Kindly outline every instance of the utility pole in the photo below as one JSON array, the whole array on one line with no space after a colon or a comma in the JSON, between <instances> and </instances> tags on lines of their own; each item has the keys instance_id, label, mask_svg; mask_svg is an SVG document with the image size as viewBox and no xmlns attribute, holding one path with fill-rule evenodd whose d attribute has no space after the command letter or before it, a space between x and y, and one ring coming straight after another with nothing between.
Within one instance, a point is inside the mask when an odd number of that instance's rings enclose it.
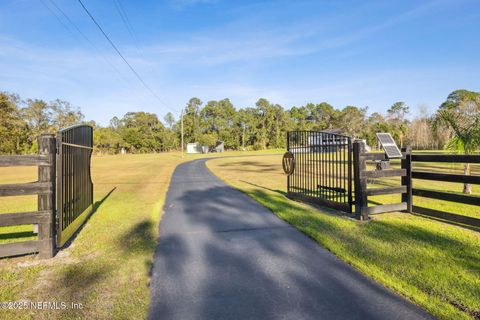
<instances>
[{"instance_id":1,"label":"utility pole","mask_svg":"<svg viewBox=\"0 0 480 320\"><path fill-rule=\"evenodd\" d=\"M184 158L184 136L183 119L183 111L182 109L181 116L181 148L182 158Z\"/></svg>"},{"instance_id":2,"label":"utility pole","mask_svg":"<svg viewBox=\"0 0 480 320\"><path fill-rule=\"evenodd\" d=\"M242 143L242 150L245 151L245 130L246 126L244 122L243 124L243 128Z\"/></svg>"}]
</instances>

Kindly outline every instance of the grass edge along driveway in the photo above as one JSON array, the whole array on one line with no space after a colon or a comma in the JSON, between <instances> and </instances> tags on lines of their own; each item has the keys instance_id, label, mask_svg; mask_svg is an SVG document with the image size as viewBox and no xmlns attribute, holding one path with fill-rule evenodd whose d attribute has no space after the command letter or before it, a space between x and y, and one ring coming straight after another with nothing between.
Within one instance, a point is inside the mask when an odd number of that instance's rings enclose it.
<instances>
[{"instance_id":1,"label":"grass edge along driveway","mask_svg":"<svg viewBox=\"0 0 480 320\"><path fill-rule=\"evenodd\" d=\"M322 208L314 208L306 204L292 201L285 197L286 178L281 169L281 156L269 156L250 158L226 158L207 161L207 165L216 175L229 184L242 191L286 221L308 235L340 258L372 278L406 297L441 319L480 319L480 233L409 214L393 213L378 215L370 222L360 222L337 215L333 211Z\"/></svg>"}]
</instances>

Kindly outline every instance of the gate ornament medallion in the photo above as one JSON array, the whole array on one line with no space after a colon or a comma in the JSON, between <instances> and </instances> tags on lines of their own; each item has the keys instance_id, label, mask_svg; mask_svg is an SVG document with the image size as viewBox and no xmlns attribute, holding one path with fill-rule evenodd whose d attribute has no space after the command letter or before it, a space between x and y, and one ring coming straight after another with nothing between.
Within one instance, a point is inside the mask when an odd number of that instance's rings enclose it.
<instances>
[{"instance_id":1,"label":"gate ornament medallion","mask_svg":"<svg viewBox=\"0 0 480 320\"><path fill-rule=\"evenodd\" d=\"M285 152L287 153L284 153L282 161L283 171L284 169L285 174L290 175L294 172L295 168L295 158L293 153L289 151Z\"/></svg>"}]
</instances>

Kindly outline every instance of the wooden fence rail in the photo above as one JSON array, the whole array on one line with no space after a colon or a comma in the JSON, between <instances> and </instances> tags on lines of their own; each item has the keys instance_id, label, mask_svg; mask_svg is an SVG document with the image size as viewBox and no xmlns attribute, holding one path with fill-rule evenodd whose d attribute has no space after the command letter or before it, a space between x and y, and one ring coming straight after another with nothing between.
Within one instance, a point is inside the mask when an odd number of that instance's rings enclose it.
<instances>
[{"instance_id":1,"label":"wooden fence rail","mask_svg":"<svg viewBox=\"0 0 480 320\"><path fill-rule=\"evenodd\" d=\"M55 179L55 168L56 158L55 139L53 135L46 134L38 137L38 144L39 150L37 155L0 156L0 167L27 166L38 166L38 182L18 184L0 184L0 196L38 195L38 211L32 212L6 213L0 215L0 227L31 224L38 225L38 239L36 240L0 244L0 258L3 257L19 255L38 252L41 258L49 258L53 256L54 250L54 205Z\"/></svg>"},{"instance_id":2,"label":"wooden fence rail","mask_svg":"<svg viewBox=\"0 0 480 320\"><path fill-rule=\"evenodd\" d=\"M353 144L355 200L355 216L359 219L364 220L368 219L370 214L374 214L395 211L402 211L412 213L416 213L475 227L480 227L480 219L413 205L415 197L422 197L471 205L480 206L480 197L418 188L414 188L413 179L418 179L447 182L480 184L480 176L472 176L460 174L453 174L412 170L412 162L455 163L480 163L480 155L413 155L410 147L402 149L401 169L373 170L367 170L367 161L374 161L385 160L385 155L381 153L367 153L363 142L356 140ZM371 189L367 188L367 179L372 178L394 177L395 176L401 177L401 185L397 186ZM401 203L387 204L368 207L368 196L401 193Z\"/></svg>"},{"instance_id":3,"label":"wooden fence rail","mask_svg":"<svg viewBox=\"0 0 480 320\"><path fill-rule=\"evenodd\" d=\"M367 153L365 149L365 144L361 141L356 141L353 143L354 175L355 205L355 217L361 220L367 220L370 214L375 214L396 211L407 211L411 212L412 204L411 169L411 161L409 161L411 154L411 148L404 148L402 151L401 169L371 170L367 170L367 161L374 161L385 160L385 154L375 153ZM367 180L371 178L384 178L387 177L402 177L402 181L400 186L379 188L368 188ZM402 194L402 201L399 203L387 204L372 206L368 206L368 196L383 195L388 194Z\"/></svg>"},{"instance_id":4,"label":"wooden fence rail","mask_svg":"<svg viewBox=\"0 0 480 320\"><path fill-rule=\"evenodd\" d=\"M423 197L428 198L465 204L480 206L480 197L460 194L454 194L446 192L431 190L417 188L413 188L412 191L413 196ZM413 206L412 211L416 213L475 227L480 227L480 219L442 211L434 209L417 206ZM480 176L472 176L460 174L452 174L431 172L419 171L412 171L411 176L416 179L433 180L437 181L463 183L480 184ZM455 163L480 163L480 155L411 155L411 162Z\"/></svg>"}]
</instances>

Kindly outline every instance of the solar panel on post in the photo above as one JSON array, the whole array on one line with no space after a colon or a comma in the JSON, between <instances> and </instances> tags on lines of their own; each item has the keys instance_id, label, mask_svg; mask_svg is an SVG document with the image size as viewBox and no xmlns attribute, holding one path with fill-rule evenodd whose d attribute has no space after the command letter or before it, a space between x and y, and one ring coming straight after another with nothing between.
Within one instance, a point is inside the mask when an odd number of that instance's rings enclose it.
<instances>
[{"instance_id":1,"label":"solar panel on post","mask_svg":"<svg viewBox=\"0 0 480 320\"><path fill-rule=\"evenodd\" d=\"M390 133L377 133L376 135L386 154L389 159L398 158L402 158L402 154Z\"/></svg>"}]
</instances>

